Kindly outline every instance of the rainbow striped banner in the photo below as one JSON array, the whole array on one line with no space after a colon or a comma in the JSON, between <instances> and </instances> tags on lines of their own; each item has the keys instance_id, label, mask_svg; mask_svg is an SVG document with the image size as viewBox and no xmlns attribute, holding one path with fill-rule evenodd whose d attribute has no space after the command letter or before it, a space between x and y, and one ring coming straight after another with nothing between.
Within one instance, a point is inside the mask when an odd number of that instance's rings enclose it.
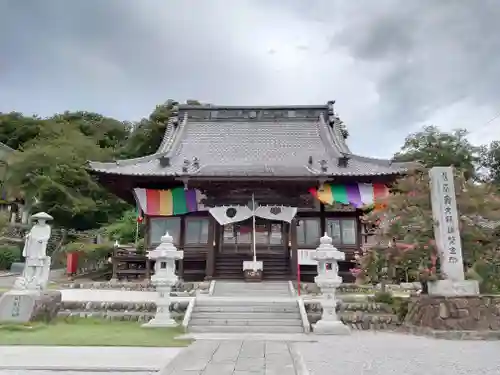
<instances>
[{"instance_id":1,"label":"rainbow striped banner","mask_svg":"<svg viewBox=\"0 0 500 375\"><path fill-rule=\"evenodd\" d=\"M359 184L336 185L328 184L324 184L321 189L312 188L308 190L314 197L324 204L330 205L335 202L343 204L352 204L354 207L359 208L363 206L371 205L389 196L389 190L386 185L379 183L372 184L358 183Z\"/></svg>"},{"instance_id":2,"label":"rainbow striped banner","mask_svg":"<svg viewBox=\"0 0 500 375\"><path fill-rule=\"evenodd\" d=\"M155 216L165 216L182 215L191 212L199 211L201 206L199 205L200 199L200 195L198 190L192 189L185 190L184 188L180 187L174 189L166 190L147 189L137 188L133 190L140 208L146 215Z\"/></svg>"}]
</instances>

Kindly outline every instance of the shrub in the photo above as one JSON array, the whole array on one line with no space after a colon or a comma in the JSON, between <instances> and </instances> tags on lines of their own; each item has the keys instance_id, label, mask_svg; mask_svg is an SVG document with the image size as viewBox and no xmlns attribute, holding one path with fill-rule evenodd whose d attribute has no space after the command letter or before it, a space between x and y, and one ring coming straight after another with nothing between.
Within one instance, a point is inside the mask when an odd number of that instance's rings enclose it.
<instances>
[{"instance_id":1,"label":"shrub","mask_svg":"<svg viewBox=\"0 0 500 375\"><path fill-rule=\"evenodd\" d=\"M102 266L102 264L113 254L113 246L111 243L99 244L80 242L71 242L64 246L61 252L62 257L61 262L66 265L66 254L76 252L79 254L78 259L78 268L91 269L96 269Z\"/></svg>"},{"instance_id":2,"label":"shrub","mask_svg":"<svg viewBox=\"0 0 500 375\"><path fill-rule=\"evenodd\" d=\"M500 257L496 255L495 259L481 260L477 261L473 266L467 273L469 277L474 279L478 281L479 283L481 293L490 294L496 294L500 293L500 261L499 263Z\"/></svg>"},{"instance_id":3,"label":"shrub","mask_svg":"<svg viewBox=\"0 0 500 375\"><path fill-rule=\"evenodd\" d=\"M393 298L393 301L392 308L395 314L397 315L400 322L403 322L408 312L410 299L406 298L396 297L397 298Z\"/></svg>"},{"instance_id":4,"label":"shrub","mask_svg":"<svg viewBox=\"0 0 500 375\"><path fill-rule=\"evenodd\" d=\"M375 302L391 304L393 303L394 299L391 292L377 291L375 294L374 298Z\"/></svg>"},{"instance_id":5,"label":"shrub","mask_svg":"<svg viewBox=\"0 0 500 375\"><path fill-rule=\"evenodd\" d=\"M10 269L12 263L20 261L21 257L21 250L19 247L12 245L3 245L1 246L0 247L0 269L6 270Z\"/></svg>"}]
</instances>

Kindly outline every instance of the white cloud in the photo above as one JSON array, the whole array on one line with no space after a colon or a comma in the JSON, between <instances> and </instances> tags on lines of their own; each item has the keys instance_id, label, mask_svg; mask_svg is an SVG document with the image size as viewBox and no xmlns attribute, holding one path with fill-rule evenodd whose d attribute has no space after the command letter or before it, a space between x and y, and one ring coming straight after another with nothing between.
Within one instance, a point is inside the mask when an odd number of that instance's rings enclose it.
<instances>
[{"instance_id":1,"label":"white cloud","mask_svg":"<svg viewBox=\"0 0 500 375\"><path fill-rule=\"evenodd\" d=\"M316 0L312 1L242 0L213 0L209 2L190 0L118 0L74 2L25 0L0 4L0 45L3 55L0 68L0 111L16 110L45 115L69 109L83 109L131 120L146 116L159 103L171 98L179 100L196 99L217 104L316 104L336 99L336 110L347 125L351 135L349 142L355 152L385 158L398 149L407 134L423 124L433 124L445 129L464 127L471 129L471 140L482 143L500 137L500 119L485 125L500 109L498 86L500 79L499 3L495 0L439 2L424 0L394 0Z\"/></svg>"}]
</instances>

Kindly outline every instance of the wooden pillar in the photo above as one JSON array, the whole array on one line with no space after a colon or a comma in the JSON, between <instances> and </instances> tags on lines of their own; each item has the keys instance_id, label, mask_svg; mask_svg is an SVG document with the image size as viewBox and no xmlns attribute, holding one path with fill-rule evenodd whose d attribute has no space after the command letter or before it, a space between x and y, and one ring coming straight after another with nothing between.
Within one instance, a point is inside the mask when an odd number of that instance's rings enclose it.
<instances>
[{"instance_id":1,"label":"wooden pillar","mask_svg":"<svg viewBox=\"0 0 500 375\"><path fill-rule=\"evenodd\" d=\"M210 280L213 278L214 274L216 250L216 232L219 228L215 222L214 218L210 216L209 219L208 243L207 249L206 260L206 264L205 279Z\"/></svg>"},{"instance_id":2,"label":"wooden pillar","mask_svg":"<svg viewBox=\"0 0 500 375\"><path fill-rule=\"evenodd\" d=\"M298 256L297 233L297 219L293 219L291 222L290 232L291 256L291 276L294 280L295 279L297 278Z\"/></svg>"},{"instance_id":3,"label":"wooden pillar","mask_svg":"<svg viewBox=\"0 0 500 375\"><path fill-rule=\"evenodd\" d=\"M183 217L180 217L180 233L179 240L178 249L183 250L185 250L185 241L186 223L185 216L181 216ZM180 278L184 279L184 259L180 259L179 262L178 274ZM184 253L184 257L186 257L186 253Z\"/></svg>"},{"instance_id":4,"label":"wooden pillar","mask_svg":"<svg viewBox=\"0 0 500 375\"><path fill-rule=\"evenodd\" d=\"M326 219L325 206L322 202L320 205L320 237L322 237L326 231Z\"/></svg>"},{"instance_id":5,"label":"wooden pillar","mask_svg":"<svg viewBox=\"0 0 500 375\"><path fill-rule=\"evenodd\" d=\"M145 224L144 233L144 254L146 257L146 279L150 279L152 274L152 262L147 256L148 251L151 250L151 245L150 240L151 242L150 231L150 222L149 217L145 215L144 218L144 226Z\"/></svg>"}]
</instances>

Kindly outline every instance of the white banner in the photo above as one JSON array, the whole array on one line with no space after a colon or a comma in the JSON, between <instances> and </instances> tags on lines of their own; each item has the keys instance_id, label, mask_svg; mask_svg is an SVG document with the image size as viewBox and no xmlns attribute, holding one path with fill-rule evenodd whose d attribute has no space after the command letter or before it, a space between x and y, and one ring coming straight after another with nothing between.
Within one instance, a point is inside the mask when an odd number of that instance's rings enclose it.
<instances>
[{"instance_id":1,"label":"white banner","mask_svg":"<svg viewBox=\"0 0 500 375\"><path fill-rule=\"evenodd\" d=\"M253 213L251 209L247 206L220 206L218 207L210 208L209 211L212 216L216 219L219 224L224 225L228 224L242 221L252 217Z\"/></svg>"},{"instance_id":2,"label":"white banner","mask_svg":"<svg viewBox=\"0 0 500 375\"><path fill-rule=\"evenodd\" d=\"M255 216L270 220L277 220L281 221L290 222L294 217L296 215L297 209L296 207L282 206L259 206L255 211Z\"/></svg>"}]
</instances>

